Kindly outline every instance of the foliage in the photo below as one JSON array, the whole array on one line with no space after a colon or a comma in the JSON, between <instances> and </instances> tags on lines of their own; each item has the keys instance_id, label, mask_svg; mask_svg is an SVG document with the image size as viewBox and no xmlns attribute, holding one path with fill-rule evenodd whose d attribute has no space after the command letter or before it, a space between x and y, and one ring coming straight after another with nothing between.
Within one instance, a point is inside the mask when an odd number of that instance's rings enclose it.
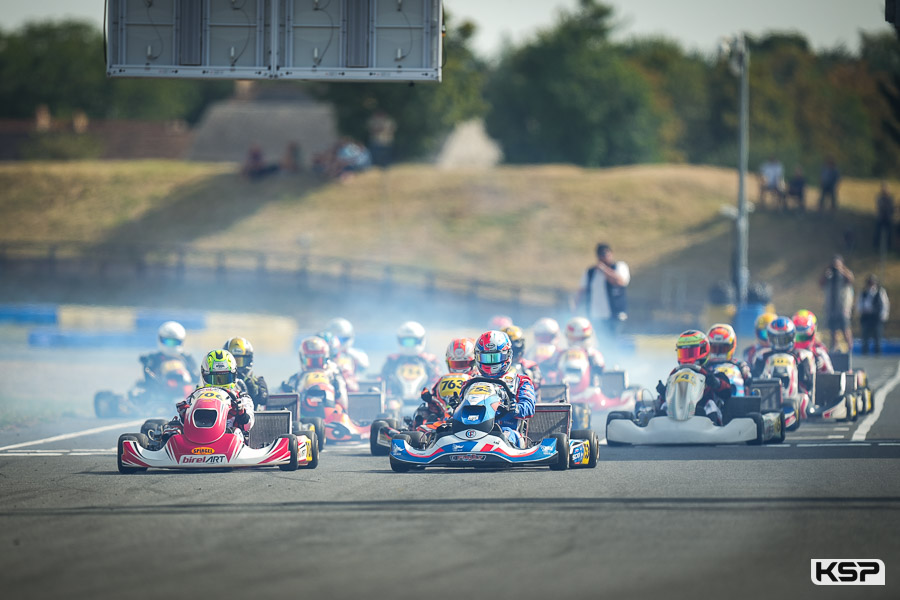
<instances>
[{"instance_id":1,"label":"foliage","mask_svg":"<svg viewBox=\"0 0 900 600\"><path fill-rule=\"evenodd\" d=\"M102 154L104 149L101 141L94 137L86 134L68 133L42 133L35 135L24 144L21 150L23 157L28 160L66 160L99 158Z\"/></svg>"}]
</instances>

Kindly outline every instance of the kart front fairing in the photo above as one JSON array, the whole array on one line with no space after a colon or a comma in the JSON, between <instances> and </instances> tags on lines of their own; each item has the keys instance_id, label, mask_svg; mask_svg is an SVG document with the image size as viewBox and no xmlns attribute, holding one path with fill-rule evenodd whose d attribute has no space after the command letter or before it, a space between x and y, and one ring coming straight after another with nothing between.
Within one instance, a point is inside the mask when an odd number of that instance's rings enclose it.
<instances>
[{"instance_id":1,"label":"kart front fairing","mask_svg":"<svg viewBox=\"0 0 900 600\"><path fill-rule=\"evenodd\" d=\"M734 418L723 426L718 426L705 416L693 416L685 420L677 420L668 416L658 416L650 419L644 427L628 419L610 420L607 425L607 441L635 445L725 444L747 442L757 438L757 425L751 418Z\"/></svg>"},{"instance_id":2,"label":"kart front fairing","mask_svg":"<svg viewBox=\"0 0 900 600\"><path fill-rule=\"evenodd\" d=\"M439 438L430 446L422 450L412 447L402 439L392 439L391 444L391 454L394 459L414 465L425 466L460 467L483 466L507 467L512 466L536 466L553 464L558 461L557 439L553 438L544 439L541 443L526 449L514 448L500 435L486 433L477 429L468 429L457 433L449 433ZM568 448L561 451L569 452Z\"/></svg>"},{"instance_id":3,"label":"kart front fairing","mask_svg":"<svg viewBox=\"0 0 900 600\"><path fill-rule=\"evenodd\" d=\"M176 434L170 437L162 448L155 450L144 448L136 440L127 440L122 443L121 464L126 467L192 469L236 467L274 466L291 463L290 440L286 438L280 438L263 448L255 449L245 445L242 433L226 433L216 441L205 445L198 445L190 441L182 434ZM309 438L303 435L297 435L299 464L304 466L311 458Z\"/></svg>"}]
</instances>

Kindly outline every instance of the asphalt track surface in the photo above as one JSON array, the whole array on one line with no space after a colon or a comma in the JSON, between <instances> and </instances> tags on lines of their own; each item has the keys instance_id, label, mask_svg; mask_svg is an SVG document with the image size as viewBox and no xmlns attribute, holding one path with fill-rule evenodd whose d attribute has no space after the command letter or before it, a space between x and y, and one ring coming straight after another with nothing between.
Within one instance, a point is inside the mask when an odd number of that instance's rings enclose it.
<instances>
[{"instance_id":1,"label":"asphalt track surface","mask_svg":"<svg viewBox=\"0 0 900 600\"><path fill-rule=\"evenodd\" d=\"M157 598L161 597L426 598L478 597L493 598L900 598L900 386L887 395L879 418L850 423L805 423L779 447L601 448L601 462L595 470L554 472L544 469L493 472L431 471L396 474L389 470L387 457L370 457L366 446L328 446L317 470L290 472L271 470L208 472L153 471L127 476L117 473L114 446L120 432L137 430L137 423L70 418L39 427L0 432L0 587L4 598ZM810 558L879 558L886 564L886 587L819 587L810 581ZM864 361L874 386L893 384L899 368L896 358Z\"/></svg>"}]
</instances>

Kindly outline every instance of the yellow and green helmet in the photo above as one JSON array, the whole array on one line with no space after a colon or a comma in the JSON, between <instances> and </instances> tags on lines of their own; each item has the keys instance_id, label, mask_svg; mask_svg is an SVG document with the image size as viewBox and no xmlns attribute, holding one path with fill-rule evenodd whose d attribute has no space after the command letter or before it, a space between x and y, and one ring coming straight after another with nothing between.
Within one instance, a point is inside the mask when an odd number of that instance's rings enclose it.
<instances>
[{"instance_id":1,"label":"yellow and green helmet","mask_svg":"<svg viewBox=\"0 0 900 600\"><path fill-rule=\"evenodd\" d=\"M217 387L229 387L234 386L237 378L237 364L233 355L228 350L213 350L207 354L201 365L201 373L203 381L205 385Z\"/></svg>"}]
</instances>

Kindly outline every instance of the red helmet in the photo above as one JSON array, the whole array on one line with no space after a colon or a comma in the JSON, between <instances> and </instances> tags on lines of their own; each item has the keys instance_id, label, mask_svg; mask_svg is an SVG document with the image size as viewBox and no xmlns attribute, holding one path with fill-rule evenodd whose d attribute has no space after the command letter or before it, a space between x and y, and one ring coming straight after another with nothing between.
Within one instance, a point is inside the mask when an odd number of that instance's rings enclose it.
<instances>
[{"instance_id":1,"label":"red helmet","mask_svg":"<svg viewBox=\"0 0 900 600\"><path fill-rule=\"evenodd\" d=\"M512 363L512 344L507 334L501 331L491 330L481 335L475 345L476 364L481 374L487 377L502 377L509 369Z\"/></svg>"},{"instance_id":2,"label":"red helmet","mask_svg":"<svg viewBox=\"0 0 900 600\"><path fill-rule=\"evenodd\" d=\"M584 317L574 317L566 324L566 337L570 345L577 346L583 346L590 340L593 334L593 327L590 321Z\"/></svg>"},{"instance_id":3,"label":"red helmet","mask_svg":"<svg viewBox=\"0 0 900 600\"><path fill-rule=\"evenodd\" d=\"M299 352L300 356L301 366L305 369L323 369L330 352L330 348L328 342L318 336L312 336L304 339L301 343Z\"/></svg>"},{"instance_id":4,"label":"red helmet","mask_svg":"<svg viewBox=\"0 0 900 600\"><path fill-rule=\"evenodd\" d=\"M698 330L689 330L682 333L677 340L676 345L677 358L680 365L689 364L694 364L703 365L706 361L710 353L710 345L706 334Z\"/></svg>"},{"instance_id":5,"label":"red helmet","mask_svg":"<svg viewBox=\"0 0 900 600\"><path fill-rule=\"evenodd\" d=\"M710 348L709 357L714 360L725 361L732 359L736 348L736 335L731 325L725 324L716 324L711 327L707 335Z\"/></svg>"},{"instance_id":6,"label":"red helmet","mask_svg":"<svg viewBox=\"0 0 900 600\"><path fill-rule=\"evenodd\" d=\"M468 373L472 371L475 361L475 347L474 340L470 338L458 338L451 341L446 350L446 359L448 370L452 373Z\"/></svg>"},{"instance_id":7,"label":"red helmet","mask_svg":"<svg viewBox=\"0 0 900 600\"><path fill-rule=\"evenodd\" d=\"M810 348L815 340L817 328L817 319L814 313L808 310L800 310L793 316L792 321L795 327L795 346L799 348Z\"/></svg>"}]
</instances>

